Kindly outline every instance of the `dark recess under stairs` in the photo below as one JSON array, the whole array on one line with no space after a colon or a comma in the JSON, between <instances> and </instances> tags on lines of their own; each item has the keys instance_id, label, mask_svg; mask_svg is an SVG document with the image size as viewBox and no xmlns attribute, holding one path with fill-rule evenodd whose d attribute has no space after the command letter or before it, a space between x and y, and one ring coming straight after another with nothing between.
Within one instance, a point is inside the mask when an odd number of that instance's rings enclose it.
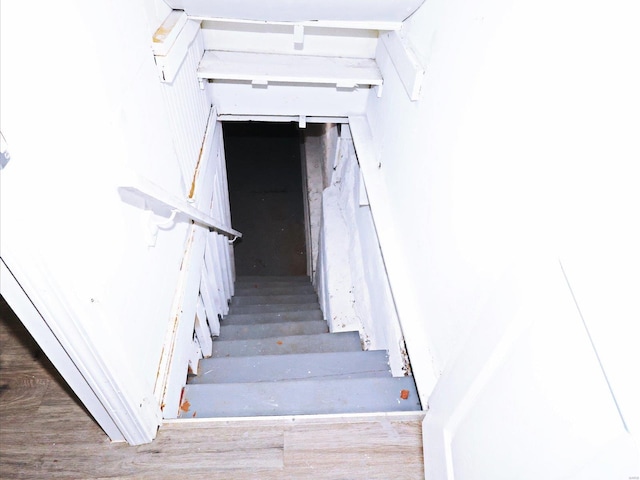
<instances>
[{"instance_id":1,"label":"dark recess under stairs","mask_svg":"<svg viewBox=\"0 0 640 480\"><path fill-rule=\"evenodd\" d=\"M212 358L201 359L197 376L190 376L183 392L179 418L205 418L387 412L421 410L413 377L392 377L386 351L362 351L358 332L329 333L312 286L306 276L285 276L281 277L237 277L236 294L232 301L229 314L221 321L220 337L214 338Z\"/></svg>"}]
</instances>

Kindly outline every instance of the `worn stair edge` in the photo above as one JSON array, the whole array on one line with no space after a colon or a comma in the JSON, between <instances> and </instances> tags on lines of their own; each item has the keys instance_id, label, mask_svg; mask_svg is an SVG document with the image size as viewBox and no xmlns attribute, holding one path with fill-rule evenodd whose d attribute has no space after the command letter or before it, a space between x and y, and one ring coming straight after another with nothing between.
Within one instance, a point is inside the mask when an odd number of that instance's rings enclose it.
<instances>
[{"instance_id":1,"label":"worn stair edge","mask_svg":"<svg viewBox=\"0 0 640 480\"><path fill-rule=\"evenodd\" d=\"M347 351L361 351L359 332L341 332L310 335L304 335L273 337L261 339L237 340L217 340L213 342L212 358L239 356L270 355L302 353L313 353Z\"/></svg>"},{"instance_id":2,"label":"worn stair edge","mask_svg":"<svg viewBox=\"0 0 640 480\"><path fill-rule=\"evenodd\" d=\"M263 295L241 296L235 296L232 301L231 306L253 305L299 304L306 304L316 302L318 301L317 296L314 292L313 294L293 295Z\"/></svg>"},{"instance_id":3,"label":"worn stair edge","mask_svg":"<svg viewBox=\"0 0 640 480\"><path fill-rule=\"evenodd\" d=\"M258 284L267 284L275 282L303 283L311 283L309 276L284 276L237 276L235 282L236 285L251 283Z\"/></svg>"},{"instance_id":4,"label":"worn stair edge","mask_svg":"<svg viewBox=\"0 0 640 480\"><path fill-rule=\"evenodd\" d=\"M317 308L314 310L309 310L285 312L257 313L233 314L228 315L222 319L222 325L244 325L270 323L292 322L303 321L323 320L321 309Z\"/></svg>"},{"instance_id":5,"label":"worn stair edge","mask_svg":"<svg viewBox=\"0 0 640 480\"><path fill-rule=\"evenodd\" d=\"M254 296L259 295L263 296L280 295L294 295L315 294L315 291L312 285L308 284L309 285L294 285L274 287L244 287L238 288L236 285L235 292L235 296Z\"/></svg>"},{"instance_id":6,"label":"worn stair edge","mask_svg":"<svg viewBox=\"0 0 640 480\"><path fill-rule=\"evenodd\" d=\"M328 326L326 322L322 320L311 320L309 321L287 322L271 323L251 324L221 325L220 331L219 340L225 340L256 339L280 336L304 335L328 333Z\"/></svg>"},{"instance_id":7,"label":"worn stair edge","mask_svg":"<svg viewBox=\"0 0 640 480\"><path fill-rule=\"evenodd\" d=\"M230 307L229 314L264 313L283 312L320 310L317 300L313 303L299 304L286 304L264 305L233 305Z\"/></svg>"},{"instance_id":8,"label":"worn stair edge","mask_svg":"<svg viewBox=\"0 0 640 480\"><path fill-rule=\"evenodd\" d=\"M383 412L394 411L416 411L422 409L412 377L393 377L391 378L360 378L344 380L304 380L273 382L210 384L188 385L184 388L183 397L179 418L238 417L249 416L298 415Z\"/></svg>"},{"instance_id":9,"label":"worn stair edge","mask_svg":"<svg viewBox=\"0 0 640 480\"><path fill-rule=\"evenodd\" d=\"M220 383L241 383L306 379L329 379L379 377L390 377L391 373L388 361L388 356L386 350L375 350L373 351L318 353L279 355L265 355L241 357L230 357L202 359L199 364L198 375L189 379L189 384Z\"/></svg>"}]
</instances>

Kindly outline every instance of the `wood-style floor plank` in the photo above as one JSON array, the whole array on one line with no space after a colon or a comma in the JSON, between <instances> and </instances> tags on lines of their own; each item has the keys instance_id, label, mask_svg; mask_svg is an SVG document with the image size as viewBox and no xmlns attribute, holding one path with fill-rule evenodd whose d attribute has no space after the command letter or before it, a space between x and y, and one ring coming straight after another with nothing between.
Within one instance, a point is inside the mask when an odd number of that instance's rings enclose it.
<instances>
[{"instance_id":1,"label":"wood-style floor plank","mask_svg":"<svg viewBox=\"0 0 640 480\"><path fill-rule=\"evenodd\" d=\"M334 417L308 417L237 420L172 421L163 424L154 443L135 447L111 443L79 403L0 297L0 479L208 479L260 479L414 479L423 478L423 466L420 413Z\"/></svg>"}]
</instances>

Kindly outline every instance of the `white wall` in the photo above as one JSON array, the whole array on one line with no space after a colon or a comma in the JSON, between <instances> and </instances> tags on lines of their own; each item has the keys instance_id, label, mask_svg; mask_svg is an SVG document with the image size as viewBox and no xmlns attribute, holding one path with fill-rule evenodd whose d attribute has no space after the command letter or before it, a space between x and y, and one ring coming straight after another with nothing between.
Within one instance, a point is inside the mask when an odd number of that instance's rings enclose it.
<instances>
[{"instance_id":1,"label":"white wall","mask_svg":"<svg viewBox=\"0 0 640 480\"><path fill-rule=\"evenodd\" d=\"M160 231L154 247L147 243L148 214L142 209L142 201L125 203L118 193L122 168L132 169L179 197L185 194L158 76L150 46L157 18L148 19L147 11L161 18L166 8L162 2L142 4L119 1L85 3L68 0L53 4L39 3L36 16L28 3L10 0L2 4L2 130L13 158L2 171L2 248L8 264L40 260L60 288L64 299L75 313L97 351L123 379L124 387L139 396L140 408L153 402L153 388L170 314L189 224L180 217L173 227ZM157 403L148 408L159 410ZM37 286L38 278L29 279Z\"/></svg>"},{"instance_id":2,"label":"white wall","mask_svg":"<svg viewBox=\"0 0 640 480\"><path fill-rule=\"evenodd\" d=\"M562 260L612 386L631 431L640 433L640 397L634 365L639 365L637 329L631 325L640 317L640 307L635 299L640 288L638 247L640 243L640 170L636 167L640 154L640 53L639 13L636 2L534 2L498 0L426 2L406 24L402 33L427 71L420 101L410 102L384 50L380 50L378 59L385 81L382 99L371 94L367 112L395 220L389 227L402 232L403 277L393 288L404 292L399 314L411 324L403 325L419 387L430 387L427 370L440 374L475 323L481 308L492 296L500 296L498 279L512 268L513 261L526 259L531 252Z\"/></svg>"}]
</instances>

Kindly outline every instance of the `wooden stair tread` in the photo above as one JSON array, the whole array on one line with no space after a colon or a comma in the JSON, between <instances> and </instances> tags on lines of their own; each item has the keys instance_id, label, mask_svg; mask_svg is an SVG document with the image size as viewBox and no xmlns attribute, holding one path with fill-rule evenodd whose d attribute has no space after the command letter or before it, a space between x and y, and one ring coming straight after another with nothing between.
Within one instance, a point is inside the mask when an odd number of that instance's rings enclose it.
<instances>
[{"instance_id":1,"label":"wooden stair tread","mask_svg":"<svg viewBox=\"0 0 640 480\"><path fill-rule=\"evenodd\" d=\"M380 376L391 377L387 353L384 349L374 351L359 351L324 353L314 353L279 355L265 355L238 357L211 358L201 360L199 367L199 374L191 378L189 383L193 384L214 383L241 383L309 379L336 379Z\"/></svg>"},{"instance_id":2,"label":"wooden stair tread","mask_svg":"<svg viewBox=\"0 0 640 480\"><path fill-rule=\"evenodd\" d=\"M299 380L275 382L233 383L187 385L184 389L180 418L225 417L287 415L300 415L383 412L396 411L415 411L421 408L413 379L409 377L400 377L380 378L376 377L339 380Z\"/></svg>"},{"instance_id":3,"label":"wooden stair tread","mask_svg":"<svg viewBox=\"0 0 640 480\"><path fill-rule=\"evenodd\" d=\"M272 337L262 339L220 340L213 342L213 352L212 357L220 357L303 353L337 352L346 351L361 351L360 338L358 332L334 333Z\"/></svg>"}]
</instances>

